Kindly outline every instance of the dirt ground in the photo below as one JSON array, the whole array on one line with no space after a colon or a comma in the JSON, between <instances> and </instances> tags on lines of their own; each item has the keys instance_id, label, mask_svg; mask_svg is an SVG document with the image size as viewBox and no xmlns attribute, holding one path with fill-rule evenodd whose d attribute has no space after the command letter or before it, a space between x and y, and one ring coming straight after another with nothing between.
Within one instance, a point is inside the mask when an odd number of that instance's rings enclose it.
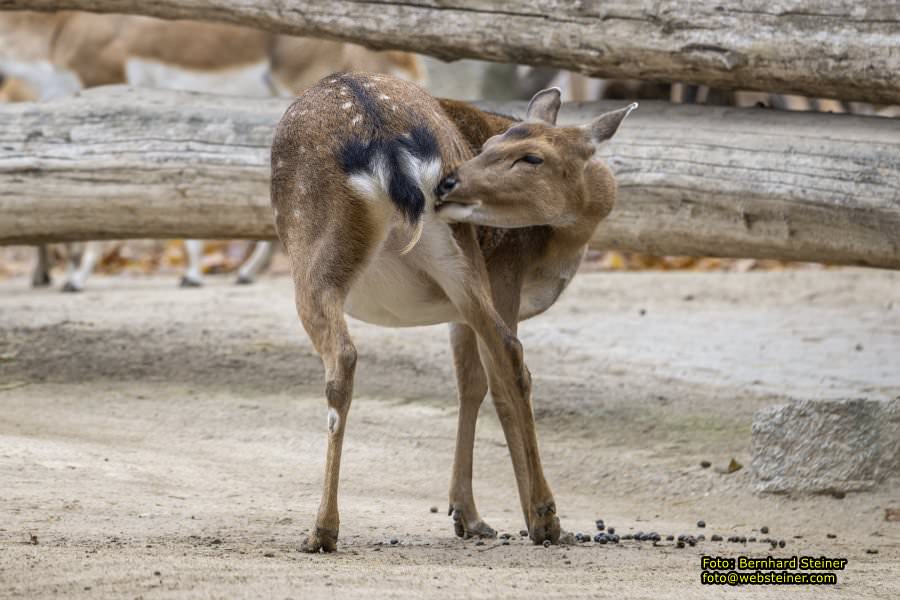
<instances>
[{"instance_id":1,"label":"dirt ground","mask_svg":"<svg viewBox=\"0 0 900 600\"><path fill-rule=\"evenodd\" d=\"M849 269L747 273L583 273L552 311L523 325L521 335L535 383L535 404L544 463L566 530L591 532L598 517L620 533L705 534L708 540L680 550L671 542L535 547L517 534L523 525L503 435L489 402L483 408L476 447L475 493L482 516L499 531L514 534L510 544L456 539L445 510L457 418L446 327L392 330L351 322L360 357L342 468L340 548L336 555L307 555L297 552L318 503L324 458L326 409L322 393L322 367L295 317L290 280L278 276L244 288L213 277L204 289L179 290L172 278L95 278L80 296L30 290L24 277L0 282L0 597L133 598L524 598L793 597L896 598L900 592L900 523L885 521L885 508L900 506L900 480L872 492L836 497L759 496L753 492L749 448L752 413L791 397L896 397L900 389L900 273ZM762 525L787 545L773 556L807 555L849 558L834 587L713 587L700 585L700 556L769 555L767 544L710 542L711 534L757 536ZM733 457L747 467L727 476L716 471Z\"/></svg>"}]
</instances>

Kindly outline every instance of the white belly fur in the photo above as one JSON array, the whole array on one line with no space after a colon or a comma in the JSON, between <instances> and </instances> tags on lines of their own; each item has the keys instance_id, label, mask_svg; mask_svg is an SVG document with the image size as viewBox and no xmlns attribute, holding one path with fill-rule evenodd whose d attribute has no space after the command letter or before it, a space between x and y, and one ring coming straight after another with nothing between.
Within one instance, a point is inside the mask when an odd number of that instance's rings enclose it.
<instances>
[{"instance_id":1,"label":"white belly fur","mask_svg":"<svg viewBox=\"0 0 900 600\"><path fill-rule=\"evenodd\" d=\"M126 64L126 76L129 84L138 87L145 87L246 96L272 96L272 91L268 81L269 64L266 60L258 63L213 71L204 71L188 69L174 65L138 58L130 58Z\"/></svg>"},{"instance_id":2,"label":"white belly fur","mask_svg":"<svg viewBox=\"0 0 900 600\"><path fill-rule=\"evenodd\" d=\"M442 281L444 289L458 287L461 273L458 267L459 250L452 238L452 233L447 225L430 213L426 213L422 238L411 252L401 256L398 250L406 244L409 233L408 228L396 224L365 270L353 284L345 304L345 312L357 319L382 326L402 327L430 325L460 320L459 313L446 295L435 298L434 281Z\"/></svg>"}]
</instances>

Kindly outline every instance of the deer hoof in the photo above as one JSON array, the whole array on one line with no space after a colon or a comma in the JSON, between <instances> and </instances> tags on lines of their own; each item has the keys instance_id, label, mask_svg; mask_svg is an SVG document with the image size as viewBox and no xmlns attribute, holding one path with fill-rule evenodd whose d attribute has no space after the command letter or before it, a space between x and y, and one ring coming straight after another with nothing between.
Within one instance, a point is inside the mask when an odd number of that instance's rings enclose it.
<instances>
[{"instance_id":1,"label":"deer hoof","mask_svg":"<svg viewBox=\"0 0 900 600\"><path fill-rule=\"evenodd\" d=\"M316 527L314 533L310 534L302 544L300 550L306 553L316 553L320 552L328 553L335 552L337 548L337 540L338 534L337 530L330 530Z\"/></svg>"},{"instance_id":2,"label":"deer hoof","mask_svg":"<svg viewBox=\"0 0 900 600\"><path fill-rule=\"evenodd\" d=\"M203 286L203 282L199 280L194 279L184 276L180 281L179 286L183 288L194 288Z\"/></svg>"},{"instance_id":3,"label":"deer hoof","mask_svg":"<svg viewBox=\"0 0 900 600\"><path fill-rule=\"evenodd\" d=\"M61 290L62 292L69 293L74 293L81 292L82 288L70 281L65 283Z\"/></svg>"},{"instance_id":4,"label":"deer hoof","mask_svg":"<svg viewBox=\"0 0 900 600\"><path fill-rule=\"evenodd\" d=\"M246 285L253 284L254 280L251 276L243 275L239 275L235 282L238 285Z\"/></svg>"},{"instance_id":5,"label":"deer hoof","mask_svg":"<svg viewBox=\"0 0 900 600\"><path fill-rule=\"evenodd\" d=\"M36 274L32 277L32 287L38 288L39 287L45 287L51 285L52 281L50 275L45 272L41 272Z\"/></svg>"},{"instance_id":6,"label":"deer hoof","mask_svg":"<svg viewBox=\"0 0 900 600\"><path fill-rule=\"evenodd\" d=\"M530 536L534 544L539 545L547 541L553 544L558 544L560 540L561 530L559 519L556 515L556 507L554 502L550 501L535 508L535 514L530 531Z\"/></svg>"},{"instance_id":7,"label":"deer hoof","mask_svg":"<svg viewBox=\"0 0 900 600\"><path fill-rule=\"evenodd\" d=\"M495 530L484 522L483 520L479 519L472 523L467 523L461 511L457 509L452 511L454 531L457 536L464 539L467 539L475 537L480 538L496 538L497 534Z\"/></svg>"}]
</instances>

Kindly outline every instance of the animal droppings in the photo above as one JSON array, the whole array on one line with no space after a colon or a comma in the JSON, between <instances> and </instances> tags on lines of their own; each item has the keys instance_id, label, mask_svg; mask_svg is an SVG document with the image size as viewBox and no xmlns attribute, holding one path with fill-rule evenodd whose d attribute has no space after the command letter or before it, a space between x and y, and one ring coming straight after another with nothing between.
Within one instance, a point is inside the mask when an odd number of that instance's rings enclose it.
<instances>
[{"instance_id":1,"label":"animal droppings","mask_svg":"<svg viewBox=\"0 0 900 600\"><path fill-rule=\"evenodd\" d=\"M701 520L696 523L698 528L705 528L706 526L706 525L705 521Z\"/></svg>"},{"instance_id":2,"label":"animal droppings","mask_svg":"<svg viewBox=\"0 0 900 600\"><path fill-rule=\"evenodd\" d=\"M762 528L761 526L760 532L764 534L768 534L769 532L769 527L767 526L763 526Z\"/></svg>"},{"instance_id":3,"label":"animal droppings","mask_svg":"<svg viewBox=\"0 0 900 600\"><path fill-rule=\"evenodd\" d=\"M722 536L717 534L713 534L710 539L712 540L710 541L721 541L723 540Z\"/></svg>"},{"instance_id":4,"label":"animal droppings","mask_svg":"<svg viewBox=\"0 0 900 600\"><path fill-rule=\"evenodd\" d=\"M543 543L544 548L550 548L551 546L551 544L550 540L545 540Z\"/></svg>"}]
</instances>

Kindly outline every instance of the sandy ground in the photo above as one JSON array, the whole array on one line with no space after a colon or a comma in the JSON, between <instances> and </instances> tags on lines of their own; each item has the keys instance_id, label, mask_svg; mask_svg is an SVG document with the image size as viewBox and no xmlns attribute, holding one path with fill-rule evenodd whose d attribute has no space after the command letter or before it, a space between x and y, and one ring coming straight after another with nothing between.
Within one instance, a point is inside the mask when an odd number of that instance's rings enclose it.
<instances>
[{"instance_id":1,"label":"sandy ground","mask_svg":"<svg viewBox=\"0 0 900 600\"><path fill-rule=\"evenodd\" d=\"M769 554L767 545L707 541L679 550L671 542L536 548L517 535L523 525L503 435L489 402L482 411L476 448L475 492L482 516L499 531L515 534L510 545L456 539L445 511L456 419L453 381L445 327L389 330L351 322L360 357L342 469L340 549L336 555L304 555L297 551L317 507L324 458L325 420L321 366L295 316L290 281L272 277L248 288L215 278L200 290L178 290L170 278L95 278L80 296L30 290L23 278L0 282L0 597L167 598L497 598L811 597L896 598L900 592L900 523L884 521L885 508L900 505L900 482L894 481L871 493L796 498L754 495L749 467L727 476L699 466L703 459L722 466L733 457L749 466L749 431L754 411L790 397L896 397L900 390L900 274L856 269L744 274L582 274L552 311L523 325L521 334L535 382L535 403L545 467L566 529L589 532L600 516L619 533L647 532L759 536L763 524L788 545L774 556L808 555L849 558L836 587L713 587L700 585L700 555Z\"/></svg>"}]
</instances>

